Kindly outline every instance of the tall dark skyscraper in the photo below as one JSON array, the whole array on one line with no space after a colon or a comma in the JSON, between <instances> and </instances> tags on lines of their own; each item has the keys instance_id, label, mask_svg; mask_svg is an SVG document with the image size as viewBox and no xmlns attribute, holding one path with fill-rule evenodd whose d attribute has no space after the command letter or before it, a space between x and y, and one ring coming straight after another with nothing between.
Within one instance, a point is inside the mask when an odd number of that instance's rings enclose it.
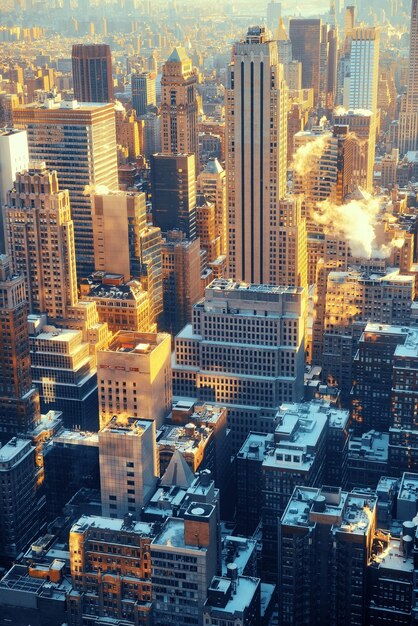
<instances>
[{"instance_id":1,"label":"tall dark skyscraper","mask_svg":"<svg viewBox=\"0 0 418 626\"><path fill-rule=\"evenodd\" d=\"M184 232L187 238L192 239L196 238L196 194L195 171L195 159L193 154L169 155L157 154L152 156L151 161L152 190L154 223L165 233L172 230L180 230Z\"/></svg>"},{"instance_id":2,"label":"tall dark skyscraper","mask_svg":"<svg viewBox=\"0 0 418 626\"><path fill-rule=\"evenodd\" d=\"M322 24L320 19L291 19L289 23L289 35L292 45L293 59L302 62L302 88L306 89L313 88L315 103L318 99L320 83L320 64Z\"/></svg>"},{"instance_id":3,"label":"tall dark skyscraper","mask_svg":"<svg viewBox=\"0 0 418 626\"><path fill-rule=\"evenodd\" d=\"M72 48L72 66L74 86L74 96L78 101L85 102L90 102L107 103L113 101L113 91L112 68L110 48L107 44L94 44L90 45L76 44Z\"/></svg>"}]
</instances>

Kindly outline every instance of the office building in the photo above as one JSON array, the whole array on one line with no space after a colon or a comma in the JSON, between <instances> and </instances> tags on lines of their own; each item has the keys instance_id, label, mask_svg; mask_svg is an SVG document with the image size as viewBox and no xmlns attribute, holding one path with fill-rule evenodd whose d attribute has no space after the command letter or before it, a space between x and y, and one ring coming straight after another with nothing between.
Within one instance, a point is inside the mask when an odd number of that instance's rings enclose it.
<instances>
[{"instance_id":1,"label":"office building","mask_svg":"<svg viewBox=\"0 0 418 626\"><path fill-rule=\"evenodd\" d=\"M228 567L227 575L223 577L215 576L210 583L204 608L204 626L214 626L221 623L227 626L260 626L261 610L261 584L259 579L239 575L236 563L231 563Z\"/></svg>"},{"instance_id":2,"label":"office building","mask_svg":"<svg viewBox=\"0 0 418 626\"><path fill-rule=\"evenodd\" d=\"M24 277L13 275L10 258L4 255L0 255L0 441L8 440L19 433L25 433L33 429L40 421L39 395L32 383L27 318L28 313Z\"/></svg>"},{"instance_id":3,"label":"office building","mask_svg":"<svg viewBox=\"0 0 418 626\"><path fill-rule=\"evenodd\" d=\"M81 104L74 101L60 101L56 98L47 100L43 103L33 103L15 110L14 119L16 127L27 127L30 160L45 162L47 168L57 171L60 188L69 190L72 219L74 223L77 275L78 279L88 276L94 271L93 231L90 195L100 184L111 190L118 190L118 181L114 104Z\"/></svg>"},{"instance_id":4,"label":"office building","mask_svg":"<svg viewBox=\"0 0 418 626\"><path fill-rule=\"evenodd\" d=\"M58 558L48 562L33 563L29 566L25 564L14 564L0 581L0 603L3 620L9 623L19 623L24 613L24 619L41 626L61 626L67 620L67 598L71 591L71 581L64 575L66 562Z\"/></svg>"},{"instance_id":5,"label":"office building","mask_svg":"<svg viewBox=\"0 0 418 626\"><path fill-rule=\"evenodd\" d=\"M40 527L36 489L35 456L35 451L30 438L13 438L0 448L0 524L2 531L0 535L0 554L3 558L16 559L31 540L33 540Z\"/></svg>"},{"instance_id":6,"label":"office building","mask_svg":"<svg viewBox=\"0 0 418 626\"><path fill-rule=\"evenodd\" d=\"M216 227L216 211L215 204L207 200L203 194L199 194L197 198L196 211L196 221L197 235L200 241L201 250L205 252L206 256L206 262L210 265L220 258L220 238L217 234Z\"/></svg>"},{"instance_id":7,"label":"office building","mask_svg":"<svg viewBox=\"0 0 418 626\"><path fill-rule=\"evenodd\" d=\"M143 154L148 162L153 154L160 153L162 148L161 137L161 115L155 111L151 111L139 117L138 121L142 126L140 145Z\"/></svg>"},{"instance_id":8,"label":"office building","mask_svg":"<svg viewBox=\"0 0 418 626\"><path fill-rule=\"evenodd\" d=\"M171 343L170 336L164 333L141 333L120 331L115 335L108 348L97 353L100 418L100 424L103 428L113 417L128 418L132 417L156 421L157 429L171 410Z\"/></svg>"},{"instance_id":9,"label":"office building","mask_svg":"<svg viewBox=\"0 0 418 626\"><path fill-rule=\"evenodd\" d=\"M100 493L100 474L98 432L71 430L62 430L46 441L42 450L45 480L44 485L46 500L46 513L47 521L51 522L61 515L66 504L70 502L79 491L83 490L87 493Z\"/></svg>"},{"instance_id":10,"label":"office building","mask_svg":"<svg viewBox=\"0 0 418 626\"><path fill-rule=\"evenodd\" d=\"M163 241L162 252L163 282L163 312L161 324L166 331L175 334L191 321L193 305L202 297L201 280L201 263L200 240L196 239L192 241L183 237L182 233L171 231Z\"/></svg>"},{"instance_id":11,"label":"office building","mask_svg":"<svg viewBox=\"0 0 418 626\"><path fill-rule=\"evenodd\" d=\"M320 91L320 74L322 23L320 19L296 19L292 18L289 22L289 35L292 45L292 53L293 59L302 63L302 89L314 89L314 102L318 103Z\"/></svg>"},{"instance_id":12,"label":"office building","mask_svg":"<svg viewBox=\"0 0 418 626\"><path fill-rule=\"evenodd\" d=\"M173 230L181 230L187 238L193 240L196 236L196 193L195 170L195 155L182 153L178 155L162 154L154 154L151 159L151 178L153 219L155 226L159 227L163 233Z\"/></svg>"},{"instance_id":13,"label":"office building","mask_svg":"<svg viewBox=\"0 0 418 626\"><path fill-rule=\"evenodd\" d=\"M326 412L316 411L302 405L282 405L277 415L277 425L271 442L272 446L265 454L261 470L262 565L263 575L273 581L277 579L277 556L278 552L277 523L285 509L297 483L308 486L320 486L323 482L325 472L328 417Z\"/></svg>"},{"instance_id":14,"label":"office building","mask_svg":"<svg viewBox=\"0 0 418 626\"><path fill-rule=\"evenodd\" d=\"M350 110L355 109L365 109L377 114L377 103L379 68L380 34L378 28L356 27L351 31L350 38L349 69L349 74L344 81L344 98L343 103L346 108Z\"/></svg>"},{"instance_id":15,"label":"office building","mask_svg":"<svg viewBox=\"0 0 418 626\"><path fill-rule=\"evenodd\" d=\"M141 153L140 132L140 125L136 116L135 111L131 110L129 113L121 103L117 102L115 106L116 138L118 151L118 163L124 165L127 161L131 162L136 160Z\"/></svg>"},{"instance_id":16,"label":"office building","mask_svg":"<svg viewBox=\"0 0 418 626\"><path fill-rule=\"evenodd\" d=\"M159 473L158 468L158 459L155 440L155 422L134 418L114 416L100 431L98 437L99 446L100 480L102 516L123 519L126 514L132 514L134 519L140 519L141 508L147 505L156 488Z\"/></svg>"},{"instance_id":17,"label":"office building","mask_svg":"<svg viewBox=\"0 0 418 626\"><path fill-rule=\"evenodd\" d=\"M41 314L45 313L52 319L66 319L68 308L76 305L78 300L74 241L74 228L71 214L68 190L60 191L57 171L48 171L44 163L33 165L27 170L17 174L13 190L9 192L7 204L3 210L7 250L12 260L15 273L25 275L26 291L30 313Z\"/></svg>"},{"instance_id":18,"label":"office building","mask_svg":"<svg viewBox=\"0 0 418 626\"><path fill-rule=\"evenodd\" d=\"M0 207L6 204L8 191L12 189L16 177L16 173L27 169L29 162L29 156L27 138L27 133L23 130L19 130L11 128L0 129ZM0 215L0 253L4 253L5 249L4 238L3 213L1 210Z\"/></svg>"},{"instance_id":19,"label":"office building","mask_svg":"<svg viewBox=\"0 0 418 626\"><path fill-rule=\"evenodd\" d=\"M162 68L161 89L161 152L166 155L187 154L195 154L195 166L197 175L199 162L198 151L198 111L197 88L197 73L184 48L176 46Z\"/></svg>"},{"instance_id":20,"label":"office building","mask_svg":"<svg viewBox=\"0 0 418 626\"><path fill-rule=\"evenodd\" d=\"M368 489L375 490L382 476L388 475L388 457L389 437L389 433L373 430L364 433L360 436L355 436L354 434L350 437L347 462L347 489Z\"/></svg>"},{"instance_id":21,"label":"office building","mask_svg":"<svg viewBox=\"0 0 418 626\"><path fill-rule=\"evenodd\" d=\"M368 323L360 338L353 363L353 384L351 406L351 414L355 430L360 433L373 429L380 431L387 431L392 424L392 383L393 377L394 355L398 345L404 345L410 332L408 327L393 326L374 323Z\"/></svg>"},{"instance_id":22,"label":"office building","mask_svg":"<svg viewBox=\"0 0 418 626\"><path fill-rule=\"evenodd\" d=\"M95 302L100 322L106 323L110 331L114 333L123 330L138 332L153 332L156 328L155 324L150 322L150 301L148 293L143 289L141 283L136 280L130 280L124 283L121 275L105 274L98 272L91 277L81 282L81 292L85 300Z\"/></svg>"},{"instance_id":23,"label":"office building","mask_svg":"<svg viewBox=\"0 0 418 626\"><path fill-rule=\"evenodd\" d=\"M140 281L148 296L149 304L149 316L150 324L155 324L162 311L162 242L160 228L147 224L145 193L136 193L114 192L104 195L94 195L92 199L93 225L95 264L96 271L117 275L122 275L124 283L129 282L131 278Z\"/></svg>"},{"instance_id":24,"label":"office building","mask_svg":"<svg viewBox=\"0 0 418 626\"><path fill-rule=\"evenodd\" d=\"M156 75L150 72L142 72L137 74L132 74L131 80L132 96L132 105L138 117L147 113L148 107L155 107L157 103L156 98Z\"/></svg>"},{"instance_id":25,"label":"office building","mask_svg":"<svg viewBox=\"0 0 418 626\"><path fill-rule=\"evenodd\" d=\"M236 280L260 284L278 284L276 264L273 257L278 223L278 202L286 194L287 148L287 89L284 79L282 66L278 63L277 42L269 41L264 27L253 27L248 30L246 38L234 45L233 60L228 69L226 97L226 138L227 152L226 156L229 253L229 275Z\"/></svg>"},{"instance_id":26,"label":"office building","mask_svg":"<svg viewBox=\"0 0 418 626\"><path fill-rule=\"evenodd\" d=\"M168 626L174 623L178 626L203 626L203 614L208 588L217 568L217 515L216 508L210 504L192 501L182 519L176 518L168 518L160 531L151 543L151 570L153 609L154 622L162 626Z\"/></svg>"},{"instance_id":27,"label":"office building","mask_svg":"<svg viewBox=\"0 0 418 626\"><path fill-rule=\"evenodd\" d=\"M408 70L408 81L406 94L402 96L399 118L399 146L400 154L403 155L409 151L417 150L418 146L418 106L417 101L418 79L418 4L417 0L412 0L411 10L410 31L410 44Z\"/></svg>"},{"instance_id":28,"label":"office building","mask_svg":"<svg viewBox=\"0 0 418 626\"><path fill-rule=\"evenodd\" d=\"M334 123L338 126L347 126L352 137L354 136L354 142L352 140L353 150L352 183L353 187L360 187L370 193L373 191L373 180L375 157L376 135L376 114L371 111L357 109L339 113L334 116Z\"/></svg>"},{"instance_id":29,"label":"office building","mask_svg":"<svg viewBox=\"0 0 418 626\"><path fill-rule=\"evenodd\" d=\"M302 197L294 196L282 199L279 204L279 216L277 250L274 254L277 259L277 276L279 285L302 287L307 290L308 284L306 219L302 217Z\"/></svg>"},{"instance_id":30,"label":"office building","mask_svg":"<svg viewBox=\"0 0 418 626\"><path fill-rule=\"evenodd\" d=\"M215 222L216 236L220 238L220 255L227 255L228 236L228 232L226 192L226 173L216 158L208 161L204 169L199 175L197 181L197 189L210 202L214 203L215 207Z\"/></svg>"},{"instance_id":31,"label":"office building","mask_svg":"<svg viewBox=\"0 0 418 626\"><path fill-rule=\"evenodd\" d=\"M418 472L418 432L416 411L418 383L418 339L416 329L411 329L404 342L400 342L394 353L392 388L393 423L389 431L389 464L391 475L398 476L400 472Z\"/></svg>"},{"instance_id":32,"label":"office building","mask_svg":"<svg viewBox=\"0 0 418 626\"><path fill-rule=\"evenodd\" d=\"M115 621L129 625L148 626L152 624L150 543L155 533L152 524L137 522L129 515L122 519L115 519L91 515L82 517L72 526L69 539L70 567L73 591L68 599L68 613L74 626L81 626L89 621Z\"/></svg>"},{"instance_id":33,"label":"office building","mask_svg":"<svg viewBox=\"0 0 418 626\"><path fill-rule=\"evenodd\" d=\"M373 559L368 568L368 608L367 623L371 626L378 626L384 623L390 624L395 619L398 624L411 624L416 605L413 589L415 576L414 565L417 549L417 541L415 533L415 523L408 520L403 525L402 534L400 538L391 537L390 533L378 533L374 543Z\"/></svg>"},{"instance_id":34,"label":"office building","mask_svg":"<svg viewBox=\"0 0 418 626\"><path fill-rule=\"evenodd\" d=\"M30 332L30 348L31 366L33 381L40 395L42 414L50 410L61 411L63 415L63 423L66 428L93 431L98 429L98 404L97 375L94 357L91 353L89 344L83 341L83 335L81 331L51 326L46 324L45 316L29 316Z\"/></svg>"},{"instance_id":35,"label":"office building","mask_svg":"<svg viewBox=\"0 0 418 626\"><path fill-rule=\"evenodd\" d=\"M72 48L72 69L74 89L74 98L80 102L103 103L110 103L113 99L113 88L112 65L110 47L106 44L75 44Z\"/></svg>"},{"instance_id":36,"label":"office building","mask_svg":"<svg viewBox=\"0 0 418 626\"><path fill-rule=\"evenodd\" d=\"M239 532L245 534L253 534L261 520L262 524L262 564L263 576L273 580L277 577L277 520L282 514L295 487L299 483L308 486L318 486L323 484L326 472L328 444L328 431L331 421L334 425L339 413L318 401L304 404L282 404L276 416L277 425L273 434L250 433L236 458L237 480L237 519ZM332 452L329 461L330 465L338 459L341 466L346 462L340 448Z\"/></svg>"},{"instance_id":37,"label":"office building","mask_svg":"<svg viewBox=\"0 0 418 626\"><path fill-rule=\"evenodd\" d=\"M353 145L354 141L347 126L334 126L332 131L316 126L312 130L299 132L294 135L295 151L302 150L304 146L313 145L312 150L315 156L307 160L303 168L293 165L295 169L293 176L293 190L295 194L302 194L303 200L303 209L302 216L306 217L308 232L321 230L319 225L313 222L312 211L316 211L318 203L328 200L338 205L343 204L345 198L354 190L353 173Z\"/></svg>"},{"instance_id":38,"label":"office building","mask_svg":"<svg viewBox=\"0 0 418 626\"><path fill-rule=\"evenodd\" d=\"M367 566L371 560L373 539L375 534L377 498L372 494L348 493L336 487L309 488L297 486L278 525L279 557L279 602L282 609L282 625L297 626L305 623L316 624L328 624L332 615L332 624L367 624L367 604L365 600L365 593L367 578Z\"/></svg>"},{"instance_id":39,"label":"office building","mask_svg":"<svg viewBox=\"0 0 418 626\"><path fill-rule=\"evenodd\" d=\"M228 410L228 424L232 431L232 447L236 452L250 430L257 432L274 432L277 407L283 402L300 401L303 395L305 300L303 287L277 287L265 285L250 285L229 280L217 279L205 290L205 298L193 307L193 321L175 337L175 358L173 368L173 396L196 398L203 402L225 406Z\"/></svg>"},{"instance_id":40,"label":"office building","mask_svg":"<svg viewBox=\"0 0 418 626\"><path fill-rule=\"evenodd\" d=\"M411 304L415 297L415 277L403 275L397 269L375 273L359 270L331 271L328 276L322 329L318 328L314 337L314 352L322 356L323 380L340 387L342 398L347 399L351 391L352 381L352 362L358 342L367 322L398 325L409 323L411 312Z\"/></svg>"}]
</instances>

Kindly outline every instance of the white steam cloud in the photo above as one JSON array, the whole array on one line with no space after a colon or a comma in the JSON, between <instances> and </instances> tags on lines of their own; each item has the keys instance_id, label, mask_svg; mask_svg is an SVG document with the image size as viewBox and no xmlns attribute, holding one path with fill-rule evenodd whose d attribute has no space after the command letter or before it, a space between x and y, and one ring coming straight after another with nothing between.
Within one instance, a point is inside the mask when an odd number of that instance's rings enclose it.
<instances>
[{"instance_id":1,"label":"white steam cloud","mask_svg":"<svg viewBox=\"0 0 418 626\"><path fill-rule=\"evenodd\" d=\"M326 148L330 133L318 135L315 139L299 146L294 155L292 165L291 166L295 173L301 176L309 174L315 167L319 158L322 156Z\"/></svg>"},{"instance_id":2,"label":"white steam cloud","mask_svg":"<svg viewBox=\"0 0 418 626\"><path fill-rule=\"evenodd\" d=\"M379 227L382 222L378 219L381 214L381 201L376 198L370 197L360 200L354 199L346 204L339 206L327 200L318 204L317 210L313 212L313 218L316 223L323 226L325 233L334 236L339 236L347 242L354 257L365 258L387 258L394 247L401 248L404 242L402 238L396 239L389 243L383 242Z\"/></svg>"}]
</instances>

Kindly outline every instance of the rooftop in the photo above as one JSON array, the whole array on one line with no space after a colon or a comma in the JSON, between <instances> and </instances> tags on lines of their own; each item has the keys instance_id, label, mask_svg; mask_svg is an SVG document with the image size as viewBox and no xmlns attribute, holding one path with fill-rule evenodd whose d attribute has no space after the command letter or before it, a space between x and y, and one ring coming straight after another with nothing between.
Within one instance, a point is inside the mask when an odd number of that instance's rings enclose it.
<instances>
[{"instance_id":1,"label":"rooftop","mask_svg":"<svg viewBox=\"0 0 418 626\"><path fill-rule=\"evenodd\" d=\"M402 477L398 495L398 499L404 500L417 501L418 497L418 474L405 472Z\"/></svg>"},{"instance_id":2,"label":"rooftop","mask_svg":"<svg viewBox=\"0 0 418 626\"><path fill-rule=\"evenodd\" d=\"M90 298L124 300L137 300L147 296L147 292L143 291L140 281L132 280L127 283L115 285L101 283L93 286L87 296Z\"/></svg>"},{"instance_id":3,"label":"rooftop","mask_svg":"<svg viewBox=\"0 0 418 626\"><path fill-rule=\"evenodd\" d=\"M224 607L220 606L211 605L208 598L206 602L204 612L210 606L213 613L217 615L224 613L227 615L242 614L249 606L253 599L256 592L260 585L260 579L244 576L238 576L236 583L236 591L231 594ZM230 578L214 577L209 588L209 594L211 589L227 594L232 583Z\"/></svg>"},{"instance_id":4,"label":"rooftop","mask_svg":"<svg viewBox=\"0 0 418 626\"><path fill-rule=\"evenodd\" d=\"M153 532L153 525L145 522L137 522L132 519L128 520L109 518L101 516L90 516L84 515L71 527L71 532L78 533L83 533L92 528L122 532L128 532L144 536L151 536Z\"/></svg>"},{"instance_id":5,"label":"rooftop","mask_svg":"<svg viewBox=\"0 0 418 626\"><path fill-rule=\"evenodd\" d=\"M280 295L288 293L295 294L299 294L303 293L303 287L297 287L277 286L265 284L252 284L243 282L235 281L231 279L218 278L213 280L211 284L206 288L208 289L222 291L239 293L248 292L259 294L275 294Z\"/></svg>"},{"instance_id":6,"label":"rooftop","mask_svg":"<svg viewBox=\"0 0 418 626\"><path fill-rule=\"evenodd\" d=\"M204 446L212 433L212 430L204 426L197 427L192 423L185 426L171 425L166 425L161 428L157 435L157 447L168 446L172 446L183 453L196 454L199 448Z\"/></svg>"},{"instance_id":7,"label":"rooftop","mask_svg":"<svg viewBox=\"0 0 418 626\"><path fill-rule=\"evenodd\" d=\"M185 543L184 530L184 520L170 517L165 522L160 532L153 540L151 544L151 550L153 546L158 547L164 546L167 548L183 548L197 552L206 552L206 548L202 547L189 545ZM198 510L200 510L197 505Z\"/></svg>"},{"instance_id":8,"label":"rooftop","mask_svg":"<svg viewBox=\"0 0 418 626\"><path fill-rule=\"evenodd\" d=\"M372 430L357 437L352 436L349 442L349 455L350 459L359 458L370 461L383 462L387 462L388 457L389 439L389 434Z\"/></svg>"},{"instance_id":9,"label":"rooftop","mask_svg":"<svg viewBox=\"0 0 418 626\"><path fill-rule=\"evenodd\" d=\"M9 442L0 447L0 463L8 463L14 460L16 456L20 456L24 452L28 452L32 450L31 439L24 439L16 437L13 437Z\"/></svg>"},{"instance_id":10,"label":"rooftop","mask_svg":"<svg viewBox=\"0 0 418 626\"><path fill-rule=\"evenodd\" d=\"M333 487L312 488L308 487L296 487L281 520L283 525L309 527L321 522L331 525L333 532L340 532L361 535L365 535L370 528L377 500L375 496L366 496L355 491L348 493Z\"/></svg>"},{"instance_id":11,"label":"rooftop","mask_svg":"<svg viewBox=\"0 0 418 626\"><path fill-rule=\"evenodd\" d=\"M138 437L136 436L141 435L147 430L153 427L154 422L136 418L134 417L114 416L101 431L99 434L99 439L102 434L108 433L112 433L120 435L133 436Z\"/></svg>"},{"instance_id":12,"label":"rooftop","mask_svg":"<svg viewBox=\"0 0 418 626\"><path fill-rule=\"evenodd\" d=\"M133 331L119 331L113 338L109 346L106 351L140 354L149 354L170 335L163 333L141 333Z\"/></svg>"},{"instance_id":13,"label":"rooftop","mask_svg":"<svg viewBox=\"0 0 418 626\"><path fill-rule=\"evenodd\" d=\"M386 548L381 552L373 557L374 563L379 566L379 569L393 571L393 570L412 573L414 570L413 558L407 558L402 547L400 539L391 538ZM387 575L389 575L388 571Z\"/></svg>"}]
</instances>

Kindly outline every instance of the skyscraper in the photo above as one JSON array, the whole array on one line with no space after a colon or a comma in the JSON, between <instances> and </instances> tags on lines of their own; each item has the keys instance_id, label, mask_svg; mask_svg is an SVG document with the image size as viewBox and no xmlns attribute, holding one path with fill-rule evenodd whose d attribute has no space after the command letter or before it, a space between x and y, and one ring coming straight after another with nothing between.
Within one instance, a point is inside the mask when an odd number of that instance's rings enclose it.
<instances>
[{"instance_id":1,"label":"skyscraper","mask_svg":"<svg viewBox=\"0 0 418 626\"><path fill-rule=\"evenodd\" d=\"M410 44L408 72L408 83L406 95L403 96L401 102L401 109L399 117L399 147L401 155L405 154L408 151L418 150L418 0L412 0L410 34Z\"/></svg>"},{"instance_id":2,"label":"skyscraper","mask_svg":"<svg viewBox=\"0 0 418 626\"><path fill-rule=\"evenodd\" d=\"M377 110L378 79L379 73L380 32L378 28L355 27L350 33L349 74L345 79L344 84L344 106L349 109L366 109L371 111L376 114Z\"/></svg>"},{"instance_id":3,"label":"skyscraper","mask_svg":"<svg viewBox=\"0 0 418 626\"><path fill-rule=\"evenodd\" d=\"M254 283L266 283L277 284L276 264L273 257L274 241L278 223L278 202L286 193L287 145L287 89L284 79L282 66L278 64L277 42L269 41L264 27L253 27L248 30L246 39L234 45L234 58L228 70L226 101L226 132L228 148L226 158L228 218L229 224L229 274L236 279Z\"/></svg>"},{"instance_id":4,"label":"skyscraper","mask_svg":"<svg viewBox=\"0 0 418 626\"><path fill-rule=\"evenodd\" d=\"M307 243L306 220L302 216L302 202L301 197L294 196L281 200L279 206L280 216L278 228L277 266L278 280L278 284L284 286L308 287L307 252Z\"/></svg>"},{"instance_id":5,"label":"skyscraper","mask_svg":"<svg viewBox=\"0 0 418 626\"><path fill-rule=\"evenodd\" d=\"M1 557L16 558L30 541L34 539L36 534L39 530L39 515L36 498L36 483L35 450L29 438L18 438L14 437L7 444L0 448L0 524L1 528L0 539L0 553Z\"/></svg>"},{"instance_id":6,"label":"skyscraper","mask_svg":"<svg viewBox=\"0 0 418 626\"><path fill-rule=\"evenodd\" d=\"M5 205L7 198L7 192L12 188L16 173L27 168L29 163L29 156L26 130L6 129L0 130L0 206ZM0 253L5 252L4 235L3 214L0 210Z\"/></svg>"},{"instance_id":7,"label":"skyscraper","mask_svg":"<svg viewBox=\"0 0 418 626\"><path fill-rule=\"evenodd\" d=\"M75 44L72 48L72 65L74 88L74 97L81 102L104 103L110 103L113 99L113 88L112 67L110 47L106 44Z\"/></svg>"},{"instance_id":8,"label":"skyscraper","mask_svg":"<svg viewBox=\"0 0 418 626\"><path fill-rule=\"evenodd\" d=\"M11 267L11 259L4 255L0 255L0 440L8 439L18 433L23 433L32 429L40 419L39 402L39 394L32 385L27 318L27 306L24 277L13 275Z\"/></svg>"},{"instance_id":9,"label":"skyscraper","mask_svg":"<svg viewBox=\"0 0 418 626\"><path fill-rule=\"evenodd\" d=\"M320 67L322 24L321 19L291 19L289 23L289 35L292 45L292 49L293 59L302 62L302 88L307 89L312 88L314 91L314 103L318 102L320 87Z\"/></svg>"},{"instance_id":10,"label":"skyscraper","mask_svg":"<svg viewBox=\"0 0 418 626\"><path fill-rule=\"evenodd\" d=\"M137 74L133 74L131 79L132 95L132 104L138 117L146 113L149 106L156 106L157 102L156 99L156 75L150 72L144 72Z\"/></svg>"},{"instance_id":11,"label":"skyscraper","mask_svg":"<svg viewBox=\"0 0 418 626\"><path fill-rule=\"evenodd\" d=\"M74 243L74 229L71 215L68 190L60 190L56 171L47 171L44 163L31 165L29 170L17 174L14 188L8 195L8 201L4 210L7 251L11 258L15 272L26 277L26 290L30 313L47 313L52 319L65 319L67 315L67 308L76 305L78 300Z\"/></svg>"},{"instance_id":12,"label":"skyscraper","mask_svg":"<svg viewBox=\"0 0 418 626\"><path fill-rule=\"evenodd\" d=\"M74 222L74 227L77 273L78 280L94 272L94 250L92 245L93 235L91 203L89 195L102 185L111 190L118 190L117 153L116 147L115 114L114 105L84 104L50 99L43 103L34 103L14 110L14 120L17 127L27 127L28 135L29 153L31 160L44 161L48 169L56 170L61 188L69 190L72 218Z\"/></svg>"},{"instance_id":13,"label":"skyscraper","mask_svg":"<svg viewBox=\"0 0 418 626\"><path fill-rule=\"evenodd\" d=\"M206 165L204 170L200 173L197 181L198 189L204 195L207 200L214 203L215 207L215 224L217 237L220 237L220 252L223 256L227 254L227 218L226 195L226 174L224 170L217 159L210 159Z\"/></svg>"},{"instance_id":14,"label":"skyscraper","mask_svg":"<svg viewBox=\"0 0 418 626\"><path fill-rule=\"evenodd\" d=\"M194 154L196 160L195 164L197 172L198 162L198 128L197 75L185 50L181 47L176 47L171 54L162 68L161 90L161 142L162 146L161 150L163 154Z\"/></svg>"},{"instance_id":15,"label":"skyscraper","mask_svg":"<svg viewBox=\"0 0 418 626\"><path fill-rule=\"evenodd\" d=\"M154 223L165 233L171 230L180 230L191 240L196 238L196 193L195 170L195 154L182 154L177 155L163 154L153 155L151 159L151 180Z\"/></svg>"},{"instance_id":16,"label":"skyscraper","mask_svg":"<svg viewBox=\"0 0 418 626\"><path fill-rule=\"evenodd\" d=\"M171 409L172 394L171 389L171 346L170 335L163 333L140 333L129 331L120 331L114 337L108 349L99 351L97 356L100 412L100 423L102 428L115 416L125 420L131 417L156 421L157 427L161 426Z\"/></svg>"},{"instance_id":17,"label":"skyscraper","mask_svg":"<svg viewBox=\"0 0 418 626\"><path fill-rule=\"evenodd\" d=\"M141 281L143 288L148 292L150 324L154 324L162 311L162 243L161 232L159 228L147 224L146 213L145 194L139 193L114 192L103 195L94 195L92 204L95 262L95 269L99 271L122 275L125 282L133 278Z\"/></svg>"},{"instance_id":18,"label":"skyscraper","mask_svg":"<svg viewBox=\"0 0 418 626\"><path fill-rule=\"evenodd\" d=\"M341 113L337 113L334 118L335 125L342 126L348 126L351 136L354 140L353 145L352 183L354 187L360 187L370 193L373 191L373 178L375 157L376 135L376 114L371 111L362 109L356 109Z\"/></svg>"},{"instance_id":19,"label":"skyscraper","mask_svg":"<svg viewBox=\"0 0 418 626\"><path fill-rule=\"evenodd\" d=\"M173 392L175 396L193 398L228 407L228 426L232 429L233 449L237 450L250 430L258 432L273 432L278 405L287 401L300 401L303 395L304 347L304 332L306 316L306 299L302 287L280 287L265 285L251 285L231 280L217 279L205 290L205 299L193 306L193 322L177 335L175 341L175 359L173 363Z\"/></svg>"},{"instance_id":20,"label":"skyscraper","mask_svg":"<svg viewBox=\"0 0 418 626\"><path fill-rule=\"evenodd\" d=\"M107 517L123 519L125 515L131 513L135 519L139 519L141 514L141 508L147 505L156 488L158 477L158 461L156 445L156 431L154 422L135 418L119 418L115 415L108 424L98 434L99 444L100 479L102 514Z\"/></svg>"},{"instance_id":21,"label":"skyscraper","mask_svg":"<svg viewBox=\"0 0 418 626\"><path fill-rule=\"evenodd\" d=\"M191 240L184 238L183 234L176 231L172 231L167 234L162 247L163 287L163 307L162 328L168 332L175 333L180 331L192 318L192 306L202 297L201 286L201 262L200 239Z\"/></svg>"}]
</instances>

